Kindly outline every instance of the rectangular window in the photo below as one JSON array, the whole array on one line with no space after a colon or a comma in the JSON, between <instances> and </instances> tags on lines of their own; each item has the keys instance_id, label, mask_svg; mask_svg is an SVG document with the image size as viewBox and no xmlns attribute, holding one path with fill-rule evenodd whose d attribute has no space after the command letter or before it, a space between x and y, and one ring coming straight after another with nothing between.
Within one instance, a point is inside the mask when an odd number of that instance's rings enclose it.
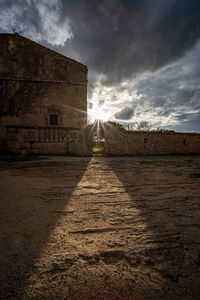
<instances>
[{"instance_id":1,"label":"rectangular window","mask_svg":"<svg viewBox=\"0 0 200 300\"><path fill-rule=\"evenodd\" d=\"M148 141L148 139L146 138L144 138L144 143L147 143Z\"/></svg>"},{"instance_id":2,"label":"rectangular window","mask_svg":"<svg viewBox=\"0 0 200 300\"><path fill-rule=\"evenodd\" d=\"M50 125L58 125L58 115L56 114L50 114Z\"/></svg>"}]
</instances>

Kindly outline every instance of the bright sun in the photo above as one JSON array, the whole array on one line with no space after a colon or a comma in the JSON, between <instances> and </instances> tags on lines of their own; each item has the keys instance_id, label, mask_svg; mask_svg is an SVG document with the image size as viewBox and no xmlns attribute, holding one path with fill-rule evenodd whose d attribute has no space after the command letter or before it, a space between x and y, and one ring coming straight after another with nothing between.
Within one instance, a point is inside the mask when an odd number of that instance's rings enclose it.
<instances>
[{"instance_id":1,"label":"bright sun","mask_svg":"<svg viewBox=\"0 0 200 300\"><path fill-rule=\"evenodd\" d=\"M104 109L100 107L97 103L98 102L94 102L93 105L92 109L89 109L88 113L89 113L91 120L93 123L96 120L102 120L103 122L108 121L109 113Z\"/></svg>"}]
</instances>

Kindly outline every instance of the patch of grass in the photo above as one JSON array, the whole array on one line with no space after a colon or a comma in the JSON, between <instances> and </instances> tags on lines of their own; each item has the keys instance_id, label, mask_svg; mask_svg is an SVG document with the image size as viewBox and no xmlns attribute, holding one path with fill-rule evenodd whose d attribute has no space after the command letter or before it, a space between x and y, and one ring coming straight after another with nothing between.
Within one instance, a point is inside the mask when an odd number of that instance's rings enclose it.
<instances>
[{"instance_id":1,"label":"patch of grass","mask_svg":"<svg viewBox=\"0 0 200 300\"><path fill-rule=\"evenodd\" d=\"M100 146L101 147L93 147L93 153L102 153L104 151L104 147Z\"/></svg>"},{"instance_id":2,"label":"patch of grass","mask_svg":"<svg viewBox=\"0 0 200 300\"><path fill-rule=\"evenodd\" d=\"M105 162L97 160L96 160L92 160L88 163L91 164L103 164Z\"/></svg>"}]
</instances>

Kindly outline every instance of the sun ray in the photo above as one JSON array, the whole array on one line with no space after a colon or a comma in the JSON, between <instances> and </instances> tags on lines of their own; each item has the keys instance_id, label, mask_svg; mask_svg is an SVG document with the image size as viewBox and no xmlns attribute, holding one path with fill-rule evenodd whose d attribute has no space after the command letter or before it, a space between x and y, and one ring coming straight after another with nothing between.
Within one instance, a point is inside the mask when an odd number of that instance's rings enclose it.
<instances>
[{"instance_id":1,"label":"sun ray","mask_svg":"<svg viewBox=\"0 0 200 300\"><path fill-rule=\"evenodd\" d=\"M105 136L106 132L106 127L104 126L104 122L101 120L100 120L102 128L103 128L104 134Z\"/></svg>"},{"instance_id":2,"label":"sun ray","mask_svg":"<svg viewBox=\"0 0 200 300\"><path fill-rule=\"evenodd\" d=\"M64 107L70 110L82 113L87 115L87 111L86 110L82 110L77 108L76 107L65 104L64 103Z\"/></svg>"},{"instance_id":3,"label":"sun ray","mask_svg":"<svg viewBox=\"0 0 200 300\"><path fill-rule=\"evenodd\" d=\"M92 137L96 124L97 124L97 120L95 120L90 130L90 134Z\"/></svg>"}]
</instances>

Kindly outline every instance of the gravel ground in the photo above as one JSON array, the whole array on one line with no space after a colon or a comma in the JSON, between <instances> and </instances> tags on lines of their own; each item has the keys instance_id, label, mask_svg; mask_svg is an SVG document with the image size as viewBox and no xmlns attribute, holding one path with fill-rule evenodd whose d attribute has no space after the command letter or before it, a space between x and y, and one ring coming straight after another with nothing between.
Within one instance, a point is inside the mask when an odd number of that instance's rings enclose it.
<instances>
[{"instance_id":1,"label":"gravel ground","mask_svg":"<svg viewBox=\"0 0 200 300\"><path fill-rule=\"evenodd\" d=\"M117 300L174 299L200 299L200 156L164 156L162 157L100 157L86 158L64 157L36 157L30 160L1 159L0 166L0 237L1 241L0 254L0 299L113 299Z\"/></svg>"}]
</instances>

